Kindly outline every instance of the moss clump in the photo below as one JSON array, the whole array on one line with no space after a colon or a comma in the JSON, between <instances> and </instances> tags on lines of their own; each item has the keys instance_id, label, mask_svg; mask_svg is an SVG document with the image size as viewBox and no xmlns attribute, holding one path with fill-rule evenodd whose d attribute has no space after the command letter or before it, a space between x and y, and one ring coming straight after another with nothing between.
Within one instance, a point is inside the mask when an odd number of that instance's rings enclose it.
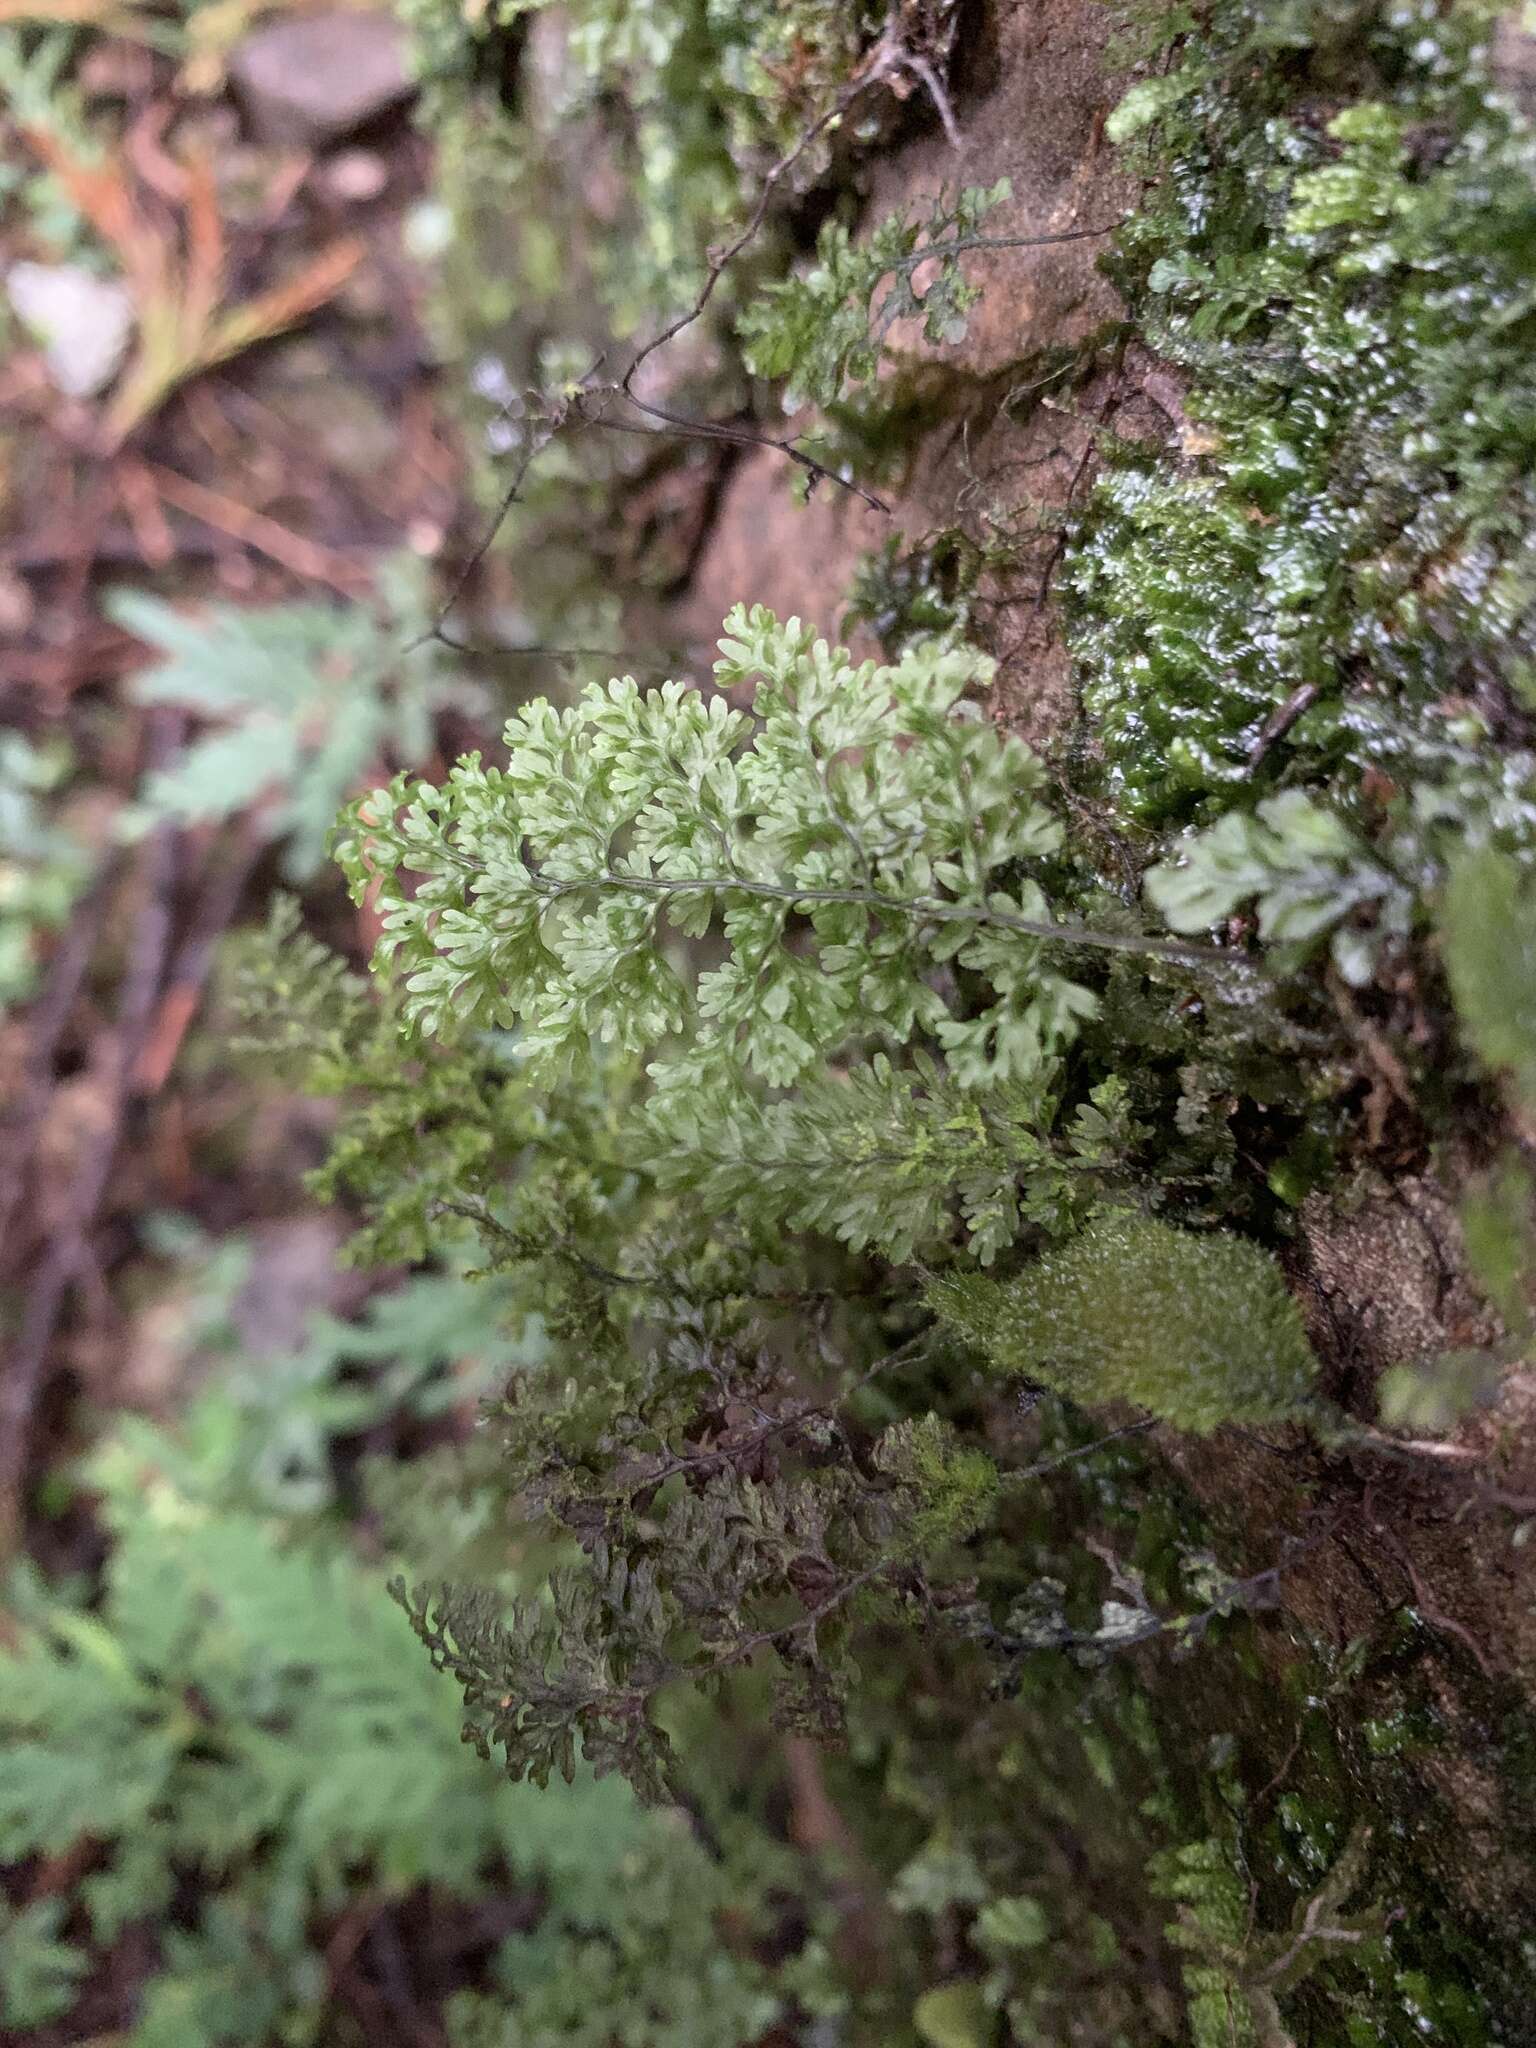
<instances>
[{"instance_id":1,"label":"moss clump","mask_svg":"<svg viewBox=\"0 0 1536 2048\"><path fill-rule=\"evenodd\" d=\"M1006 1282L968 1274L938 1280L928 1294L941 1315L1004 1370L1035 1378L1084 1406L1127 1400L1184 1429L1205 1434L1227 1421L1268 1422L1292 1416L1308 1402L1317 1366L1297 1309L1270 1255L1248 1241L1229 1234L1196 1235L1128 1211L1116 1210Z\"/></svg>"},{"instance_id":2,"label":"moss clump","mask_svg":"<svg viewBox=\"0 0 1536 2048\"><path fill-rule=\"evenodd\" d=\"M999 1471L985 1451L964 1445L953 1425L931 1412L922 1418L907 1418L888 1429L875 1452L876 1463L911 1493L912 1503L906 1531L912 1549L920 1555L973 1536L991 1518L999 1491Z\"/></svg>"},{"instance_id":3,"label":"moss clump","mask_svg":"<svg viewBox=\"0 0 1536 2048\"><path fill-rule=\"evenodd\" d=\"M1150 343L1190 373L1182 462L1145 447L1126 447L1108 464L1068 576L1086 696L1122 804L1142 818L1213 817L1250 790L1256 753L1264 776L1320 777L1398 749L1413 765L1438 706L1463 695L1496 705L1502 685L1529 679L1536 650L1536 581L1528 540L1536 510L1536 149L1528 121L1496 88L1487 47L1493 10L1473 4L1336 4L1336 0L1220 0L1177 48L1178 68L1132 90L1112 125L1158 182L1153 201L1121 232L1118 274ZM1181 35L1191 17L1175 9L1159 33Z\"/></svg>"}]
</instances>

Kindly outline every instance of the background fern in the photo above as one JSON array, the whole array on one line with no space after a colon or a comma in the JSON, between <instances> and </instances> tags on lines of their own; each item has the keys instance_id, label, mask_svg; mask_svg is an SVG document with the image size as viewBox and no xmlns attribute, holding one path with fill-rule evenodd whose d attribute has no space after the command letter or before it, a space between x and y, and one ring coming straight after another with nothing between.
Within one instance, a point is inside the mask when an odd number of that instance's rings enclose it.
<instances>
[{"instance_id":1,"label":"background fern","mask_svg":"<svg viewBox=\"0 0 1536 2048\"><path fill-rule=\"evenodd\" d=\"M473 685L444 667L440 648L429 640L403 653L422 633L431 615L421 567L402 558L384 568L378 609L301 604L254 609L220 605L201 618L139 591L120 590L108 602L113 621L155 649L161 658L135 675L131 693L142 703L180 705L218 727L191 741L169 765L151 774L139 796L140 823L166 817L185 822L220 821L254 809L273 838L284 840L283 871L289 880L303 880L320 869L337 810L385 753L406 764L422 760L431 745L433 711L447 701L473 701Z\"/></svg>"},{"instance_id":2,"label":"background fern","mask_svg":"<svg viewBox=\"0 0 1536 2048\"><path fill-rule=\"evenodd\" d=\"M593 2040L679 2041L703 2001L723 2042L753 2039L778 2008L765 1974L720 1942L709 1917L718 1902L748 1898L742 1872L720 1873L683 1827L641 1816L624 1786L580 1780L542 1798L487 1779L459 1739L457 1700L426 1663L371 1565L354 1554L328 1485L298 1486L286 1455L305 1409L287 1384L245 1364L200 1394L175 1432L134 1421L96 1450L84 1471L113 1540L99 1592L14 1577L7 1595L13 1626L0 1655L0 1863L69 1855L92 1843L67 1899L44 1899L0 1919L0 2025L24 2031L70 2009L82 1980L134 1923L163 1925L162 1953L129 2036L135 2048L320 2040L328 2012L325 1927L365 1888L378 1912L429 1887L464 1912L522 1886L537 1932L507 1935L496 1969L502 1992L491 2008L509 2040L540 2040L577 2005ZM330 1339L329 1404L310 1412L326 1443L364 1418L339 1378L347 1355L394 1362L367 1398L373 1409L399 1395L398 1372L491 1311L483 1291L444 1277L384 1298L351 1343ZM677 1948L672 2031L655 2008L656 1940L664 1922ZM686 1896L696 1914L679 1922L672 1907Z\"/></svg>"}]
</instances>

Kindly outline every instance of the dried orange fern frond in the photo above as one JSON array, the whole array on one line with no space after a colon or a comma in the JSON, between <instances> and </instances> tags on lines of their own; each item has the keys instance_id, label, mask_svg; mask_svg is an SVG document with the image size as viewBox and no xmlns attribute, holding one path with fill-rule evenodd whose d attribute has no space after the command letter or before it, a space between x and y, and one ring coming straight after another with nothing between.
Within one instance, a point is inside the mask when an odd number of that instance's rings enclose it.
<instances>
[{"instance_id":1,"label":"dried orange fern frond","mask_svg":"<svg viewBox=\"0 0 1536 2048\"><path fill-rule=\"evenodd\" d=\"M337 240L266 291L232 304L227 301L227 249L212 167L205 156L186 159L180 224L164 229L138 205L123 169L111 159L89 162L58 134L31 127L26 140L58 179L74 205L115 255L134 306L138 345L118 384L102 426L106 442L114 449L151 416L177 387L257 343L295 325L333 297L361 260L364 245L354 237Z\"/></svg>"}]
</instances>

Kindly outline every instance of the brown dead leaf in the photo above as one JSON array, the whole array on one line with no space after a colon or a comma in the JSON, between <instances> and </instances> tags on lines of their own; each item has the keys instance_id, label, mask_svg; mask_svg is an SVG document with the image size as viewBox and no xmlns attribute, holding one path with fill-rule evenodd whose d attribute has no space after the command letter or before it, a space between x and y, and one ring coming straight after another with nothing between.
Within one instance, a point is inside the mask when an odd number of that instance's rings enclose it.
<instances>
[{"instance_id":1,"label":"brown dead leaf","mask_svg":"<svg viewBox=\"0 0 1536 2048\"><path fill-rule=\"evenodd\" d=\"M69 197L116 256L136 312L139 341L102 424L107 447L114 448L155 412L176 387L302 320L332 297L361 261L364 245L354 237L335 242L266 291L235 305L226 304L226 245L211 162L201 154L185 159L179 226L163 229L136 201L124 168L110 159L88 162L56 133L35 128L24 131L29 145L61 182Z\"/></svg>"},{"instance_id":2,"label":"brown dead leaf","mask_svg":"<svg viewBox=\"0 0 1536 2048\"><path fill-rule=\"evenodd\" d=\"M118 4L118 0L0 0L0 24L50 24L88 26L107 32L132 36L136 27L133 7Z\"/></svg>"}]
</instances>

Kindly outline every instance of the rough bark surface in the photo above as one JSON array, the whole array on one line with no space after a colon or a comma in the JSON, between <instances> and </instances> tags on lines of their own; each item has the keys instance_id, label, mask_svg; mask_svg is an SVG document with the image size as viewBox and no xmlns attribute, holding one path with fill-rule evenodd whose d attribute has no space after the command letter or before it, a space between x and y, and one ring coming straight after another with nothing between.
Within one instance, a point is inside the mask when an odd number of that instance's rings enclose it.
<instances>
[{"instance_id":1,"label":"rough bark surface","mask_svg":"<svg viewBox=\"0 0 1536 2048\"><path fill-rule=\"evenodd\" d=\"M946 347L898 333L907 361L892 373L927 377L943 395L936 421L893 492L890 519L835 490L797 504L781 459L766 450L739 461L719 498L714 525L677 612L681 636L707 642L720 615L745 589L776 610L809 618L835 636L857 561L895 532L908 542L951 526L984 541L995 508L1033 499L1047 528L1003 573L987 575L974 633L1000 660L993 716L1039 746L1059 738L1076 711L1073 678L1051 583L1061 548L1049 520L1076 507L1093 475L1096 437L1103 428L1192 454L1179 374L1115 332L1125 309L1098 265L1103 241L1090 238L1046 249L979 252L967 272L985 288L964 341ZM1510 1508L1536 1507L1536 1455L1508 1457L1530 1435L1535 1391L1516 1375L1495 1410L1465 1424L1454 1455L1441 1459L1365 1449L1327 1455L1299 1439L1264 1444L1233 1429L1203 1442L1167 1432L1164 1451L1227 1540L1257 1570L1272 1560L1278 1535L1321 1515L1331 1532L1284 1580L1283 1605L1299 1631L1340 1647L1406 1606L1434 1641L1443 1715L1457 1735L1428 1774L1465 1825L1466 1839L1446 1846L1444 1875L1475 1909L1509 1908L1530 1882L1505 1845L1490 1723L1536 1663L1536 1548L1511 1543ZM1004 0L965 31L953 84L960 148L938 127L875 163L868 189L870 219L929 200L942 189L1010 178L1014 194L988 225L998 236L1097 227L1118 221L1139 196L1102 134L1119 89L1105 62L1110 12L1088 0ZM1455 1213L1455 1172L1440 1180L1419 1160L1355 1208L1310 1204L1292 1276L1337 1397L1369 1415L1374 1383L1391 1364L1488 1339L1485 1313L1467 1279ZM1008 414L1009 395L1097 345L1095 366L1054 401ZM1476 1461L1497 1443L1506 1455L1497 1499L1482 1489Z\"/></svg>"}]
</instances>

